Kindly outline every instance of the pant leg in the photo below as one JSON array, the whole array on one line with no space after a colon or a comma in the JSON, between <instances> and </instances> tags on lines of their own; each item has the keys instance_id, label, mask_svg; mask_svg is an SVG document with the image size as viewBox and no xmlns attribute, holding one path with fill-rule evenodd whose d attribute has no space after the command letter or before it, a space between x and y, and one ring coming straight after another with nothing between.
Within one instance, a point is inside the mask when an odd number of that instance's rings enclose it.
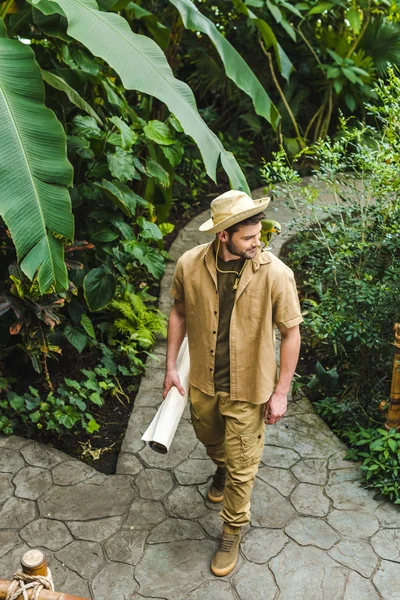
<instances>
[{"instance_id":1,"label":"pant leg","mask_svg":"<svg viewBox=\"0 0 400 600\"><path fill-rule=\"evenodd\" d=\"M225 422L220 413L219 407L221 394L228 395L221 392L214 396L210 396L202 392L197 388L190 386L190 405L192 424L198 439L204 444L208 455L217 466L224 466L225 462Z\"/></svg>"},{"instance_id":2,"label":"pant leg","mask_svg":"<svg viewBox=\"0 0 400 600\"><path fill-rule=\"evenodd\" d=\"M225 462L227 470L227 477L224 494L224 507L220 515L227 524L239 527L250 523L250 502L254 481L262 454L264 446L264 433L265 427L263 417L265 406L241 401L230 401L229 396L220 400L220 411L225 421Z\"/></svg>"}]
</instances>

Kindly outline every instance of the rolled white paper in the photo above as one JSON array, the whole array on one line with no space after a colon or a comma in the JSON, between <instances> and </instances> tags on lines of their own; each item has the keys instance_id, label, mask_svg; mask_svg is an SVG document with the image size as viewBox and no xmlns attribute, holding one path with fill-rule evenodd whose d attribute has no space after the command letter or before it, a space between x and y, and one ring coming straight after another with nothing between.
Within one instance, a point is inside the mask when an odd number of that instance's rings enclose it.
<instances>
[{"instance_id":1,"label":"rolled white paper","mask_svg":"<svg viewBox=\"0 0 400 600\"><path fill-rule=\"evenodd\" d=\"M188 399L189 389L189 375L190 363L187 336L185 337L178 354L177 363L177 369L181 384L185 392L183 397L175 386L172 387L163 401L149 426L143 435L141 439L147 442L150 448L159 453L164 454L168 452L184 410Z\"/></svg>"}]
</instances>

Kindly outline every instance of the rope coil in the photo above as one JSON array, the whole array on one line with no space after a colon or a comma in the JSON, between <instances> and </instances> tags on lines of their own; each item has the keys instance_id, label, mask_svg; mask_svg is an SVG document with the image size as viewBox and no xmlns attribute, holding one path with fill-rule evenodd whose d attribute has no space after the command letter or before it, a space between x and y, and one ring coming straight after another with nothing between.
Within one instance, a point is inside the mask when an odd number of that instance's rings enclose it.
<instances>
[{"instance_id":1,"label":"rope coil","mask_svg":"<svg viewBox=\"0 0 400 600\"><path fill-rule=\"evenodd\" d=\"M26 574L21 571L17 571L13 576L13 580L9 588L6 598L6 600L18 600L22 596L22 600L29 600L28 591L32 589L32 594L30 600L39 600L39 596L43 588L54 592L54 586L50 570L49 568L47 576L33 576Z\"/></svg>"}]
</instances>

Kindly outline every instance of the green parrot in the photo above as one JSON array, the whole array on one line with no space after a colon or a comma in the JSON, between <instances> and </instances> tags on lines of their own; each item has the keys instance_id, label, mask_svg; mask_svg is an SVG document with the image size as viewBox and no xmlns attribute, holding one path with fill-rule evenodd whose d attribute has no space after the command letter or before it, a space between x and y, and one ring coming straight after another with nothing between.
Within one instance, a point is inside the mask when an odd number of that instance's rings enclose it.
<instances>
[{"instance_id":1,"label":"green parrot","mask_svg":"<svg viewBox=\"0 0 400 600\"><path fill-rule=\"evenodd\" d=\"M280 223L274 220L261 220L262 227L260 240L265 243L265 246L268 247L271 239L274 233L278 235L281 233L281 227Z\"/></svg>"}]
</instances>

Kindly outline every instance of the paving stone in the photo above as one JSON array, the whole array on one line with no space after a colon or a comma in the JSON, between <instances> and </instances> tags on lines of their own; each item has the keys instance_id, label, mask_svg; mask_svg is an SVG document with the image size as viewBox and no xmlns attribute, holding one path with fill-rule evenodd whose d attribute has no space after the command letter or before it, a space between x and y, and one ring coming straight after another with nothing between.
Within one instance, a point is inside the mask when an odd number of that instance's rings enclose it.
<instances>
[{"instance_id":1,"label":"paving stone","mask_svg":"<svg viewBox=\"0 0 400 600\"><path fill-rule=\"evenodd\" d=\"M41 516L61 520L80 520L84 521L99 518L122 515L127 510L135 496L135 492L126 476L115 475L104 478L93 477L70 488L67 495L64 488L54 486L38 499L38 504Z\"/></svg>"},{"instance_id":2,"label":"paving stone","mask_svg":"<svg viewBox=\"0 0 400 600\"><path fill-rule=\"evenodd\" d=\"M135 476L144 468L143 464L140 461L134 454L124 452L119 454L116 472L119 474L127 474Z\"/></svg>"},{"instance_id":3,"label":"paving stone","mask_svg":"<svg viewBox=\"0 0 400 600\"><path fill-rule=\"evenodd\" d=\"M134 566L138 562L142 555L144 548L146 538L149 533L145 530L139 530L125 529L113 535L105 544L106 553L109 559L114 562L123 562Z\"/></svg>"},{"instance_id":4,"label":"paving stone","mask_svg":"<svg viewBox=\"0 0 400 600\"><path fill-rule=\"evenodd\" d=\"M70 594L84 598L90 598L90 592L88 582L74 572L70 571L62 585L62 590L64 594Z\"/></svg>"},{"instance_id":5,"label":"paving stone","mask_svg":"<svg viewBox=\"0 0 400 600\"><path fill-rule=\"evenodd\" d=\"M267 444L290 449L294 447L302 458L327 458L338 451L342 445L336 438L329 437L314 430L313 435L303 431L286 428L281 422L273 427L272 431L267 434Z\"/></svg>"},{"instance_id":6,"label":"paving stone","mask_svg":"<svg viewBox=\"0 0 400 600\"><path fill-rule=\"evenodd\" d=\"M189 485L205 483L215 473L216 465L211 460L195 459L189 458L181 463L174 471L176 477L180 485Z\"/></svg>"},{"instance_id":7,"label":"paving stone","mask_svg":"<svg viewBox=\"0 0 400 600\"><path fill-rule=\"evenodd\" d=\"M155 408L149 407L145 407L141 408L134 408L130 418L129 422L121 448L121 452L136 453L145 447L145 442L140 439L142 434L141 430L148 427L157 411Z\"/></svg>"},{"instance_id":8,"label":"paving stone","mask_svg":"<svg viewBox=\"0 0 400 600\"><path fill-rule=\"evenodd\" d=\"M221 536L223 525L223 521L219 515L219 511L207 511L204 516L199 519L199 523L209 536L215 539L219 539ZM219 505L221 510L223 508Z\"/></svg>"},{"instance_id":9,"label":"paving stone","mask_svg":"<svg viewBox=\"0 0 400 600\"><path fill-rule=\"evenodd\" d=\"M299 544L304 546L307 545L312 545L324 549L330 549L334 544L340 540L340 537L324 520L310 517L298 517L285 527L285 532Z\"/></svg>"},{"instance_id":10,"label":"paving stone","mask_svg":"<svg viewBox=\"0 0 400 600\"><path fill-rule=\"evenodd\" d=\"M289 496L298 483L297 481L291 473L291 472L285 469L274 468L272 467L264 466L258 469L257 477L261 479L269 484L277 490L284 496Z\"/></svg>"},{"instance_id":11,"label":"paving stone","mask_svg":"<svg viewBox=\"0 0 400 600\"><path fill-rule=\"evenodd\" d=\"M381 530L372 537L371 543L375 551L381 558L400 563L400 529L389 529L385 530Z\"/></svg>"},{"instance_id":12,"label":"paving stone","mask_svg":"<svg viewBox=\"0 0 400 600\"><path fill-rule=\"evenodd\" d=\"M100 544L95 542L76 540L55 554L56 558L83 578L88 580L94 577L98 573L104 562L104 555Z\"/></svg>"},{"instance_id":13,"label":"paving stone","mask_svg":"<svg viewBox=\"0 0 400 600\"><path fill-rule=\"evenodd\" d=\"M344 460L344 456L346 455L347 450L341 450L330 457L328 463L328 467L330 470L339 469L346 469L354 467L355 462L350 460Z\"/></svg>"},{"instance_id":14,"label":"paving stone","mask_svg":"<svg viewBox=\"0 0 400 600\"><path fill-rule=\"evenodd\" d=\"M75 460L67 461L52 470L52 475L54 483L61 486L69 486L93 477L97 473L96 470L82 462Z\"/></svg>"},{"instance_id":15,"label":"paving stone","mask_svg":"<svg viewBox=\"0 0 400 600\"><path fill-rule=\"evenodd\" d=\"M326 495L333 501L334 508L341 510L355 511L372 513L376 509L377 503L373 496L373 492L361 487L358 482L347 481L345 482L328 485L325 488Z\"/></svg>"},{"instance_id":16,"label":"paving stone","mask_svg":"<svg viewBox=\"0 0 400 600\"><path fill-rule=\"evenodd\" d=\"M163 455L155 452L149 448L147 446L139 452L139 455L145 464L151 467L171 469L175 469L178 465L186 459L194 449L197 443L193 428L189 423L183 421L178 428L168 453Z\"/></svg>"},{"instance_id":17,"label":"paving stone","mask_svg":"<svg viewBox=\"0 0 400 600\"><path fill-rule=\"evenodd\" d=\"M380 597L377 592L372 583L361 576L355 572L350 572L346 589L345 594L343 600L380 600Z\"/></svg>"},{"instance_id":18,"label":"paving stone","mask_svg":"<svg viewBox=\"0 0 400 600\"><path fill-rule=\"evenodd\" d=\"M300 483L291 495L291 502L299 514L320 517L327 515L330 505L329 499L324 494L324 488L321 486L304 483Z\"/></svg>"},{"instance_id":19,"label":"paving stone","mask_svg":"<svg viewBox=\"0 0 400 600\"><path fill-rule=\"evenodd\" d=\"M230 584L228 582L220 581L211 581L207 582L192 592L185 596L185 600L235 600Z\"/></svg>"},{"instance_id":20,"label":"paving stone","mask_svg":"<svg viewBox=\"0 0 400 600\"><path fill-rule=\"evenodd\" d=\"M108 518L98 519L90 521L69 521L66 523L74 538L84 540L101 542L107 539L114 533L120 529L122 525L123 517L110 517Z\"/></svg>"},{"instance_id":21,"label":"paving stone","mask_svg":"<svg viewBox=\"0 0 400 600\"><path fill-rule=\"evenodd\" d=\"M347 481L360 481L362 478L362 472L358 466L346 469L338 469L330 471L328 480L328 484L330 485L335 483L339 483Z\"/></svg>"},{"instance_id":22,"label":"paving stone","mask_svg":"<svg viewBox=\"0 0 400 600\"><path fill-rule=\"evenodd\" d=\"M210 460L207 454L205 446L200 442L198 442L198 443L193 451L189 456L189 458L194 459L203 459Z\"/></svg>"},{"instance_id":23,"label":"paving stone","mask_svg":"<svg viewBox=\"0 0 400 600\"><path fill-rule=\"evenodd\" d=\"M285 468L289 468L296 463L300 459L300 455L294 450L287 448L281 448L276 446L266 445L264 449L261 461L264 465L272 467Z\"/></svg>"},{"instance_id":24,"label":"paving stone","mask_svg":"<svg viewBox=\"0 0 400 600\"><path fill-rule=\"evenodd\" d=\"M148 530L150 529L162 521L166 519L167 515L161 502L152 501L143 499L137 499L132 504L128 517L122 526L127 527L134 527L138 529L144 529Z\"/></svg>"},{"instance_id":25,"label":"paving stone","mask_svg":"<svg viewBox=\"0 0 400 600\"><path fill-rule=\"evenodd\" d=\"M369 513L363 513L355 511L332 510L328 516L327 519L330 525L342 535L347 537L364 538L368 538L374 534L379 528L379 521L375 516Z\"/></svg>"},{"instance_id":26,"label":"paving stone","mask_svg":"<svg viewBox=\"0 0 400 600\"><path fill-rule=\"evenodd\" d=\"M247 560L255 563L262 564L267 562L274 556L276 556L289 541L289 538L280 530L261 528L251 528L249 532L244 537L241 543L241 549Z\"/></svg>"},{"instance_id":27,"label":"paving stone","mask_svg":"<svg viewBox=\"0 0 400 600\"><path fill-rule=\"evenodd\" d=\"M152 500L160 500L166 496L171 491L174 486L174 481L171 474L167 471L156 469L144 469L138 474L136 481L136 485L139 491L140 497Z\"/></svg>"},{"instance_id":28,"label":"paving stone","mask_svg":"<svg viewBox=\"0 0 400 600\"><path fill-rule=\"evenodd\" d=\"M7 500L14 494L14 487L12 484L12 474L8 473L0 473L0 504L4 503Z\"/></svg>"},{"instance_id":29,"label":"paving stone","mask_svg":"<svg viewBox=\"0 0 400 600\"><path fill-rule=\"evenodd\" d=\"M35 502L23 499L11 497L4 504L0 512L0 529L16 529L18 530L33 520L38 516Z\"/></svg>"},{"instance_id":30,"label":"paving stone","mask_svg":"<svg viewBox=\"0 0 400 600\"><path fill-rule=\"evenodd\" d=\"M192 521L175 518L169 518L158 525L154 528L147 539L147 543L163 543L172 541L176 541L188 539L196 540L197 539L204 539L205 535L198 524Z\"/></svg>"},{"instance_id":31,"label":"paving stone","mask_svg":"<svg viewBox=\"0 0 400 600\"><path fill-rule=\"evenodd\" d=\"M322 459L305 459L293 466L291 470L292 472L298 480L304 483L311 483L319 485L325 485L328 476L327 471L327 461Z\"/></svg>"},{"instance_id":32,"label":"paving stone","mask_svg":"<svg viewBox=\"0 0 400 600\"><path fill-rule=\"evenodd\" d=\"M59 521L39 518L25 526L20 532L20 535L23 540L33 548L40 546L56 552L74 540L65 524Z\"/></svg>"},{"instance_id":33,"label":"paving stone","mask_svg":"<svg viewBox=\"0 0 400 600\"><path fill-rule=\"evenodd\" d=\"M6 448L9 450L19 450L23 447L33 443L33 441L17 436L13 435L9 436L4 436L0 434L0 448Z\"/></svg>"},{"instance_id":34,"label":"paving stone","mask_svg":"<svg viewBox=\"0 0 400 600\"><path fill-rule=\"evenodd\" d=\"M276 528L282 528L296 515L295 511L289 501L280 494L271 486L260 480L256 479L254 486L251 505L251 522L253 526Z\"/></svg>"},{"instance_id":35,"label":"paving stone","mask_svg":"<svg viewBox=\"0 0 400 600\"><path fill-rule=\"evenodd\" d=\"M349 539L344 539L328 552L331 557L345 566L357 572L364 577L369 578L375 569L378 563L378 558L367 541L348 538Z\"/></svg>"},{"instance_id":36,"label":"paving stone","mask_svg":"<svg viewBox=\"0 0 400 600\"><path fill-rule=\"evenodd\" d=\"M400 566L396 563L384 560L383 560L373 578L373 583L384 600L398 600L399 596L400 582Z\"/></svg>"},{"instance_id":37,"label":"paving stone","mask_svg":"<svg viewBox=\"0 0 400 600\"><path fill-rule=\"evenodd\" d=\"M240 569L233 579L233 584L240 599L241 600L260 600L261 598L264 600L274 600L278 590L273 577L271 573L266 565L261 565L245 563Z\"/></svg>"},{"instance_id":38,"label":"paving stone","mask_svg":"<svg viewBox=\"0 0 400 600\"><path fill-rule=\"evenodd\" d=\"M1 558L13 549L16 545L21 544L21 540L17 532L11 530L9 531L5 530L0 532L0 558ZM1 577L4 578L4 574L1 574Z\"/></svg>"},{"instance_id":39,"label":"paving stone","mask_svg":"<svg viewBox=\"0 0 400 600\"><path fill-rule=\"evenodd\" d=\"M207 509L200 494L196 488L185 486L179 486L172 492L164 502L167 512L172 516L191 519L200 518L207 510Z\"/></svg>"},{"instance_id":40,"label":"paving stone","mask_svg":"<svg viewBox=\"0 0 400 600\"><path fill-rule=\"evenodd\" d=\"M63 461L66 461L69 457L51 446L45 446L35 441L34 443L22 448L21 452L26 462L30 465L37 467L50 468Z\"/></svg>"},{"instance_id":41,"label":"paving stone","mask_svg":"<svg viewBox=\"0 0 400 600\"><path fill-rule=\"evenodd\" d=\"M400 506L392 504L388 501L386 501L378 507L374 512L383 527L399 527L400 523Z\"/></svg>"},{"instance_id":42,"label":"paving stone","mask_svg":"<svg viewBox=\"0 0 400 600\"><path fill-rule=\"evenodd\" d=\"M0 575L2 579L12 580L13 574L22 568L20 562L23 555L26 551L32 549L20 540L20 543L16 545L7 553L3 555L0 559Z\"/></svg>"},{"instance_id":43,"label":"paving stone","mask_svg":"<svg viewBox=\"0 0 400 600\"><path fill-rule=\"evenodd\" d=\"M52 483L52 479L49 470L36 467L23 467L12 480L15 486L15 496L31 500L35 500L51 487Z\"/></svg>"},{"instance_id":44,"label":"paving stone","mask_svg":"<svg viewBox=\"0 0 400 600\"><path fill-rule=\"evenodd\" d=\"M140 593L145 596L159 596L168 600L174 600L181 599L186 594L194 590L205 582L214 579L210 569L210 563L217 545L209 540L189 540L158 544L147 545L142 559L136 567L136 579L139 584Z\"/></svg>"},{"instance_id":45,"label":"paving stone","mask_svg":"<svg viewBox=\"0 0 400 600\"><path fill-rule=\"evenodd\" d=\"M93 600L129 600L138 587L134 577L135 571L133 566L122 563L112 563L106 565L97 575L92 582Z\"/></svg>"},{"instance_id":46,"label":"paving stone","mask_svg":"<svg viewBox=\"0 0 400 600\"><path fill-rule=\"evenodd\" d=\"M0 472L5 473L16 473L25 466L25 462L19 452L10 449L6 449L2 448L0 452Z\"/></svg>"},{"instance_id":47,"label":"paving stone","mask_svg":"<svg viewBox=\"0 0 400 600\"><path fill-rule=\"evenodd\" d=\"M294 543L289 543L280 554L272 559L269 564L277 582L282 600L343 600L349 570L339 565L327 555L325 551L310 546L300 547Z\"/></svg>"},{"instance_id":48,"label":"paving stone","mask_svg":"<svg viewBox=\"0 0 400 600\"><path fill-rule=\"evenodd\" d=\"M135 405L137 408L146 407L153 407L157 409L159 408L163 401L162 392L162 387L158 386L154 389L148 389L148 385L144 386L141 385L140 389L135 399ZM159 370L154 370L154 373L158 373ZM164 371L162 371L163 376L164 378ZM142 377L142 383L144 380Z\"/></svg>"}]
</instances>

